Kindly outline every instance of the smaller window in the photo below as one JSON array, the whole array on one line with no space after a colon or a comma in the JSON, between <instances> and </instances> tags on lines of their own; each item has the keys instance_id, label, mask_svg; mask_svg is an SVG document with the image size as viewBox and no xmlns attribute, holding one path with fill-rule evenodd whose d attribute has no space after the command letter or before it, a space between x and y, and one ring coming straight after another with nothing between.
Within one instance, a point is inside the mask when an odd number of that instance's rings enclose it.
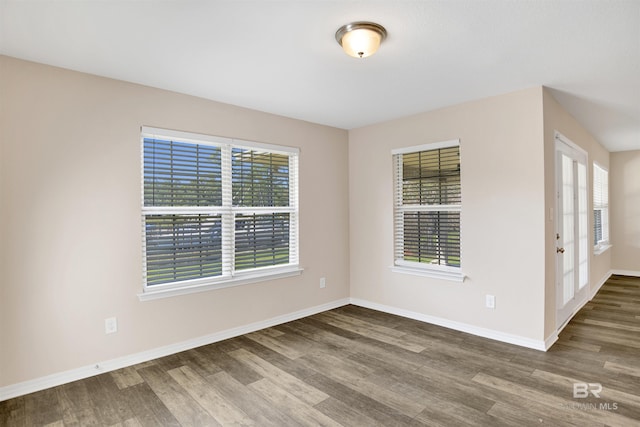
<instances>
[{"instance_id":1,"label":"smaller window","mask_svg":"<svg viewBox=\"0 0 640 427\"><path fill-rule=\"evenodd\" d=\"M608 189L608 171L600 166L594 163L593 194L593 211L594 225L593 229L594 243L594 248L597 253L606 250L609 246L609 212Z\"/></svg>"},{"instance_id":2,"label":"smaller window","mask_svg":"<svg viewBox=\"0 0 640 427\"><path fill-rule=\"evenodd\" d=\"M460 149L459 140L455 140L392 151L395 174L395 203L394 208L395 238L394 271L405 272L460 281L464 278L461 272L460 245L461 182L460 177Z\"/></svg>"}]
</instances>

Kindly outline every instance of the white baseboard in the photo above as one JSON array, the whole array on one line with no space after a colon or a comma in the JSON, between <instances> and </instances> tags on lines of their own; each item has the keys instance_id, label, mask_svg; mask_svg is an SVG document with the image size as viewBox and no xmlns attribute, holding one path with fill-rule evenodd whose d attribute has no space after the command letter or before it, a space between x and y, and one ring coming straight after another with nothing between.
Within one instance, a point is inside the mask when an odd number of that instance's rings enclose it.
<instances>
[{"instance_id":1,"label":"white baseboard","mask_svg":"<svg viewBox=\"0 0 640 427\"><path fill-rule=\"evenodd\" d=\"M612 270L612 274L628 276L640 277L640 271L626 270Z\"/></svg>"},{"instance_id":2,"label":"white baseboard","mask_svg":"<svg viewBox=\"0 0 640 427\"><path fill-rule=\"evenodd\" d=\"M546 338L544 344L545 348L545 352L547 350L558 340L559 336L559 332L557 331L555 332L553 332L550 336Z\"/></svg>"},{"instance_id":3,"label":"white baseboard","mask_svg":"<svg viewBox=\"0 0 640 427\"><path fill-rule=\"evenodd\" d=\"M610 271L603 276L595 287L580 305L573 310L572 314L568 318L563 324L559 326L557 330L554 334L556 341L560 333L570 322L573 318L587 303L593 299L601 288L614 273L611 269ZM546 341L551 338L553 337L549 337ZM550 348L550 344L547 348ZM551 345L554 343L552 341Z\"/></svg>"},{"instance_id":4,"label":"white baseboard","mask_svg":"<svg viewBox=\"0 0 640 427\"><path fill-rule=\"evenodd\" d=\"M205 345L217 342L288 322L346 305L351 302L348 298L338 300L257 322L174 344L169 345L134 354L100 362L94 365L86 366L7 386L0 388L0 402L9 399L104 373L123 368Z\"/></svg>"},{"instance_id":5,"label":"white baseboard","mask_svg":"<svg viewBox=\"0 0 640 427\"><path fill-rule=\"evenodd\" d=\"M591 292L591 294L589 300L593 299L597 293L600 289L613 274L617 274L610 270L598 283L596 287Z\"/></svg>"},{"instance_id":6,"label":"white baseboard","mask_svg":"<svg viewBox=\"0 0 640 427\"><path fill-rule=\"evenodd\" d=\"M640 277L640 271L624 270L610 270L600 281L596 287L591 293L590 299L593 299L597 293L600 289L612 275L619 275L636 277Z\"/></svg>"},{"instance_id":7,"label":"white baseboard","mask_svg":"<svg viewBox=\"0 0 640 427\"><path fill-rule=\"evenodd\" d=\"M380 304L356 298L350 298L351 304L400 316L440 326L474 335L541 351L546 351L557 338L552 336L545 341L532 339L520 336L480 327L420 313Z\"/></svg>"}]
</instances>

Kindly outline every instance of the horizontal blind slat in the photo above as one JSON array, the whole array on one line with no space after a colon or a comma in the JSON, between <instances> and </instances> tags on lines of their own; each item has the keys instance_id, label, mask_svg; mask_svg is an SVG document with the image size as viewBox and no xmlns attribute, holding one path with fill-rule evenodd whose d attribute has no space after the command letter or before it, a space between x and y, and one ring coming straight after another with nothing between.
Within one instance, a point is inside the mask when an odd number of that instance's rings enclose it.
<instances>
[{"instance_id":1,"label":"horizontal blind slat","mask_svg":"<svg viewBox=\"0 0 640 427\"><path fill-rule=\"evenodd\" d=\"M424 263L460 267L460 218L461 190L459 146L449 147L394 155L395 197L395 258Z\"/></svg>"},{"instance_id":2,"label":"horizontal blind slat","mask_svg":"<svg viewBox=\"0 0 640 427\"><path fill-rule=\"evenodd\" d=\"M143 134L142 144L143 230L143 244L145 252L144 274L147 286L222 275L232 276L234 271L297 263L298 229L297 225L298 209L298 151L290 149L278 150L276 146L246 144L235 146L225 141L199 143L198 135L180 133L167 138Z\"/></svg>"},{"instance_id":3,"label":"horizontal blind slat","mask_svg":"<svg viewBox=\"0 0 640 427\"><path fill-rule=\"evenodd\" d=\"M193 143L149 138L144 138L143 143L144 206L220 206L222 199L220 178L221 162L221 152L220 148Z\"/></svg>"},{"instance_id":4,"label":"horizontal blind slat","mask_svg":"<svg viewBox=\"0 0 640 427\"><path fill-rule=\"evenodd\" d=\"M145 215L146 243L146 263L147 285L154 285L185 280L207 276L216 276L222 273L221 221L220 216L200 215Z\"/></svg>"}]
</instances>

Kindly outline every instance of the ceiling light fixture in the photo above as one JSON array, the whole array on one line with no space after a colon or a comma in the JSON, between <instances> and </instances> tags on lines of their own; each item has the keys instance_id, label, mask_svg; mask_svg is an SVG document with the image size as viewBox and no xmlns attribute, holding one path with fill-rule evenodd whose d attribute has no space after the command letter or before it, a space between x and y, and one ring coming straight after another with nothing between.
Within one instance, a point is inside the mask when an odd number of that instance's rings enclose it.
<instances>
[{"instance_id":1,"label":"ceiling light fixture","mask_svg":"<svg viewBox=\"0 0 640 427\"><path fill-rule=\"evenodd\" d=\"M380 25L372 22L359 21L347 24L338 29L335 35L337 41L348 55L358 58L364 58L372 55L376 52L380 45L387 35L386 29Z\"/></svg>"}]
</instances>

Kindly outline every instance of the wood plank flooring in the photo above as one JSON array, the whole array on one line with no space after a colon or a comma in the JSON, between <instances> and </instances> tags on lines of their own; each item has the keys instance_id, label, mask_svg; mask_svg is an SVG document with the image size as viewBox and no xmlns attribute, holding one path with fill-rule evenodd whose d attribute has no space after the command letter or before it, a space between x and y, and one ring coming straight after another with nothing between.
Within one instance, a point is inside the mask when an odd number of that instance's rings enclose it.
<instances>
[{"instance_id":1,"label":"wood plank flooring","mask_svg":"<svg viewBox=\"0 0 640 427\"><path fill-rule=\"evenodd\" d=\"M347 306L300 320L10 400L0 403L0 426L245 426L543 426L640 426L640 278L613 276L564 329L557 343L546 353L510 345L359 307ZM586 383L587 390L596 391L602 385L599 397L574 398L574 383Z\"/></svg>"}]
</instances>

